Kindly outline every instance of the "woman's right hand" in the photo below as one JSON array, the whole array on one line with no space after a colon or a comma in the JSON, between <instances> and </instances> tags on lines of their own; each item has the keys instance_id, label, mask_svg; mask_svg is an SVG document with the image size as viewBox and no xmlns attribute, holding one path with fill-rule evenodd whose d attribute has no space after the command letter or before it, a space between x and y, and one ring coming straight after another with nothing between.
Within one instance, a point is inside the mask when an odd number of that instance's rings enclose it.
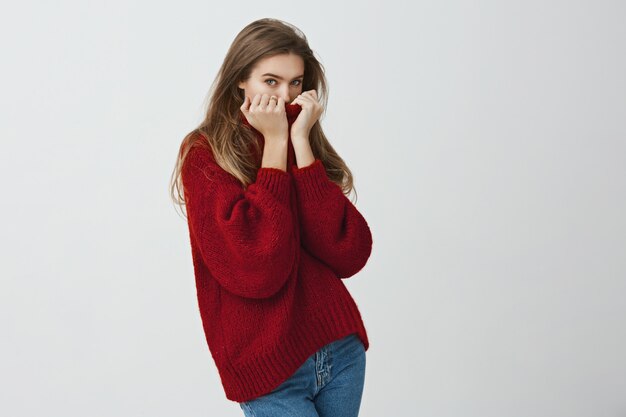
<instances>
[{"instance_id":1,"label":"woman's right hand","mask_svg":"<svg viewBox=\"0 0 626 417\"><path fill-rule=\"evenodd\" d=\"M265 141L281 140L288 141L288 123L285 108L285 101L281 98L269 100L271 96L267 94L256 94L252 100L246 96L242 105L240 108L251 126L263 134Z\"/></svg>"}]
</instances>

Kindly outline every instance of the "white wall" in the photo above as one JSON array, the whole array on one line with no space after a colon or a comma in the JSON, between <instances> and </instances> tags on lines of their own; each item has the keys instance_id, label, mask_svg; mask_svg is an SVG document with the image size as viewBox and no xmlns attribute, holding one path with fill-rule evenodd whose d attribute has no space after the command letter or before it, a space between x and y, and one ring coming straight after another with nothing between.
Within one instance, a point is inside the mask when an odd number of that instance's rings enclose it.
<instances>
[{"instance_id":1,"label":"white wall","mask_svg":"<svg viewBox=\"0 0 626 417\"><path fill-rule=\"evenodd\" d=\"M326 68L331 90L324 129L355 175L359 207L373 229L374 249L366 269L346 282L361 310L371 341L361 416L570 417L626 416L626 221L626 46L625 3L617 1L337 2L77 2L15 2L0 13L1 64L0 83L2 205L0 316L0 414L10 416L240 416L239 405L226 399L204 339L196 299L187 226L169 199L168 182L181 138L201 120L206 93L233 37L248 23L260 17L277 17L301 27Z\"/></svg>"}]
</instances>

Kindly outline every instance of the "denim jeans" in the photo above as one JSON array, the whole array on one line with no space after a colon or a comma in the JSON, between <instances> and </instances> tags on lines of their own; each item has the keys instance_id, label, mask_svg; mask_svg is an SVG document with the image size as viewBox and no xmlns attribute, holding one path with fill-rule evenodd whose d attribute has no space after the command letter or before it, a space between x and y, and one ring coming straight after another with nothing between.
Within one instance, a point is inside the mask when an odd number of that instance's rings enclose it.
<instances>
[{"instance_id":1,"label":"denim jeans","mask_svg":"<svg viewBox=\"0 0 626 417\"><path fill-rule=\"evenodd\" d=\"M364 346L356 334L352 334L324 346L312 355L285 381L271 392L248 401L239 403L246 417L358 417L364 384L366 357Z\"/></svg>"}]
</instances>

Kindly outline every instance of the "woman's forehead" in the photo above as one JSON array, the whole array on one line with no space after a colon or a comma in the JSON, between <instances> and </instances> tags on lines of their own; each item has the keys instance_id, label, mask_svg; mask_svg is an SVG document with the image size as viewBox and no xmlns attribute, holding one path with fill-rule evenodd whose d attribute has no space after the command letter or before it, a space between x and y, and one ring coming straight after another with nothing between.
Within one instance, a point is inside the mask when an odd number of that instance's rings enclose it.
<instances>
[{"instance_id":1,"label":"woman's forehead","mask_svg":"<svg viewBox=\"0 0 626 417\"><path fill-rule=\"evenodd\" d=\"M265 58L259 61L255 67L254 72L261 75L268 73L285 78L294 78L303 74L304 66L303 60L300 56L293 54L282 54Z\"/></svg>"}]
</instances>

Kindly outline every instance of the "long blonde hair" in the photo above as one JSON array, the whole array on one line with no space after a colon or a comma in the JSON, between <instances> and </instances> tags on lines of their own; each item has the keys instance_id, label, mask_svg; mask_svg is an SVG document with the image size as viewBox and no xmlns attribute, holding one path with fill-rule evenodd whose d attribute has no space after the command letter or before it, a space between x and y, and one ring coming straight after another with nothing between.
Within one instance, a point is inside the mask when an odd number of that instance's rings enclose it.
<instances>
[{"instance_id":1,"label":"long blonde hair","mask_svg":"<svg viewBox=\"0 0 626 417\"><path fill-rule=\"evenodd\" d=\"M256 180L256 174L260 166L260 161L252 155L262 155L259 144L250 128L244 125L240 117L240 108L244 100L244 92L238 88L238 82L248 79L257 61L274 55L292 53L301 56L304 62L304 77L302 83L303 91L315 89L321 104L326 110L327 100L327 84L323 66L314 55L303 32L293 25L275 18L262 18L247 25L235 38L228 51L215 79L210 88L206 116L199 126L187 134L182 141L170 182L170 193L172 198L181 208L185 204L181 171L187 155L192 146L205 146L211 150L217 164L240 181L244 190ZM318 120L311 129L309 137L314 157L322 161L329 179L338 185L347 197L352 191L357 194L353 184L353 176L343 159L339 156L326 137Z\"/></svg>"}]
</instances>

